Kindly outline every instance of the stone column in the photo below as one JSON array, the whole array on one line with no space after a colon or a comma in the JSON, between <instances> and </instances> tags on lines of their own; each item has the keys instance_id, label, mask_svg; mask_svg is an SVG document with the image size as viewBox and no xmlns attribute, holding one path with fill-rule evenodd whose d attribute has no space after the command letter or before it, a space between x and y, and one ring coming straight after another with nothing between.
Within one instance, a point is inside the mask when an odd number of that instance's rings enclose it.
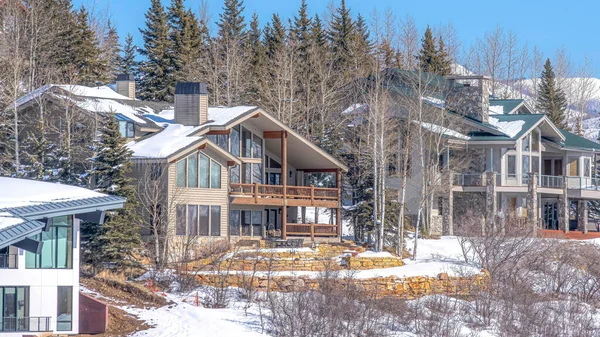
<instances>
[{"instance_id":1,"label":"stone column","mask_svg":"<svg viewBox=\"0 0 600 337\"><path fill-rule=\"evenodd\" d=\"M446 195L442 197L442 235L454 235L453 232L453 191L452 189L453 185L452 174L450 170L445 173L446 177L446 189L447 187Z\"/></svg>"},{"instance_id":2,"label":"stone column","mask_svg":"<svg viewBox=\"0 0 600 337\"><path fill-rule=\"evenodd\" d=\"M539 218L538 217L538 206L537 189L537 185L538 173L530 173L529 176L528 193L527 197L528 221L528 225L530 229L533 236L536 236L537 232Z\"/></svg>"},{"instance_id":3,"label":"stone column","mask_svg":"<svg viewBox=\"0 0 600 337\"><path fill-rule=\"evenodd\" d=\"M567 186L567 178L566 175L563 179L563 194L559 196L558 203L558 210L559 222L558 226L559 230L563 230L565 233L569 233L569 202Z\"/></svg>"},{"instance_id":4,"label":"stone column","mask_svg":"<svg viewBox=\"0 0 600 337\"><path fill-rule=\"evenodd\" d=\"M495 218L497 207L496 179L496 175L495 172L485 172L486 200L486 210L485 214L486 222L486 227L493 230L495 232L497 229Z\"/></svg>"},{"instance_id":5,"label":"stone column","mask_svg":"<svg viewBox=\"0 0 600 337\"><path fill-rule=\"evenodd\" d=\"M583 234L587 234L588 232L588 227L587 229L588 221L588 204L587 200L578 200L577 213L578 211L578 230L580 230Z\"/></svg>"}]
</instances>

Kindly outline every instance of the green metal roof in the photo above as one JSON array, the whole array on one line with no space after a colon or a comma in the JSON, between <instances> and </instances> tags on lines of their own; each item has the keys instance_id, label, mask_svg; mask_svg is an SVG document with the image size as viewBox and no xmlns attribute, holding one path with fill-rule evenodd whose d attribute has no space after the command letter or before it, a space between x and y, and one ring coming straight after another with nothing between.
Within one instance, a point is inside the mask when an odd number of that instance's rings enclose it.
<instances>
[{"instance_id":1,"label":"green metal roof","mask_svg":"<svg viewBox=\"0 0 600 337\"><path fill-rule=\"evenodd\" d=\"M600 151L600 144L569 132L564 130L560 130L564 137L565 137L565 141L560 145L566 148L578 149L592 151Z\"/></svg>"},{"instance_id":2,"label":"green metal roof","mask_svg":"<svg viewBox=\"0 0 600 337\"><path fill-rule=\"evenodd\" d=\"M515 109L521 104L525 101L522 99L490 99L489 101L489 105L492 106L502 106L503 108L503 112L504 114L508 114Z\"/></svg>"}]
</instances>

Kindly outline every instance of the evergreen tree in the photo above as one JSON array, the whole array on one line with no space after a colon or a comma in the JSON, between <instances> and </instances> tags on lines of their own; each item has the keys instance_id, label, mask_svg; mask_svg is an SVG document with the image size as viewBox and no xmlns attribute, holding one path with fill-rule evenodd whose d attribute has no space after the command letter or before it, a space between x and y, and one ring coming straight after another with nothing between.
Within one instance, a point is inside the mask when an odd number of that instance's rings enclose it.
<instances>
[{"instance_id":1,"label":"evergreen tree","mask_svg":"<svg viewBox=\"0 0 600 337\"><path fill-rule=\"evenodd\" d=\"M417 56L419 67L423 72L433 73L437 73L438 51L435 44L435 40L433 36L432 31L428 25L421 41L422 45L418 55Z\"/></svg>"},{"instance_id":2,"label":"evergreen tree","mask_svg":"<svg viewBox=\"0 0 600 337\"><path fill-rule=\"evenodd\" d=\"M159 0L151 0L151 6L145 15L146 21L145 20L146 28L141 31L144 42L144 49L140 51L147 59L140 66L140 96L142 99L155 101L173 101L174 91L174 86L172 76L172 60L170 54L172 50L172 42L169 36L169 26L167 13Z\"/></svg>"},{"instance_id":3,"label":"evergreen tree","mask_svg":"<svg viewBox=\"0 0 600 337\"><path fill-rule=\"evenodd\" d=\"M116 76L119 71L120 55L119 55L121 48L119 41L119 37L116 29L109 20L107 24L107 30L106 35L103 40L100 48L101 52L100 58L102 62L106 65L105 72L102 76L101 81L112 82L116 81Z\"/></svg>"},{"instance_id":4,"label":"evergreen tree","mask_svg":"<svg viewBox=\"0 0 600 337\"><path fill-rule=\"evenodd\" d=\"M370 34L366 23L363 17L359 14L356 21L356 27L354 37L353 46L355 58L354 71L359 71L360 75L360 70L365 68L364 65L369 62L373 48L373 45L370 39ZM393 63L391 60L385 64L389 67ZM389 47L391 43L387 42L385 44ZM391 47L390 49L393 55L393 50ZM361 74L366 76L368 74Z\"/></svg>"},{"instance_id":5,"label":"evergreen tree","mask_svg":"<svg viewBox=\"0 0 600 337\"><path fill-rule=\"evenodd\" d=\"M101 53L95 33L91 28L88 23L89 16L87 10L83 6L76 12L76 20L77 24L74 42L74 59L72 60L77 74L76 82L83 85L94 86L96 82L106 80L103 77L106 71L106 62L100 58Z\"/></svg>"},{"instance_id":6,"label":"evergreen tree","mask_svg":"<svg viewBox=\"0 0 600 337\"><path fill-rule=\"evenodd\" d=\"M250 64L251 82L249 90L249 102L252 104L257 104L260 100L261 87L266 84L262 77L266 67L265 53L261 39L262 35L258 20L258 16L255 12L250 23L250 29L248 34L247 47L251 59Z\"/></svg>"},{"instance_id":7,"label":"evergreen tree","mask_svg":"<svg viewBox=\"0 0 600 337\"><path fill-rule=\"evenodd\" d=\"M245 32L244 16L242 15L243 9L244 11L243 1L237 0L225 0L224 4L223 11L219 16L218 29L218 35L221 40L228 40L228 41L241 39Z\"/></svg>"},{"instance_id":8,"label":"evergreen tree","mask_svg":"<svg viewBox=\"0 0 600 337\"><path fill-rule=\"evenodd\" d=\"M171 58L174 81L176 82L190 80L189 76L191 69L199 60L202 42L200 28L196 17L191 11L184 9L183 0L172 0L168 11L170 30L170 37L172 49Z\"/></svg>"},{"instance_id":9,"label":"evergreen tree","mask_svg":"<svg viewBox=\"0 0 600 337\"><path fill-rule=\"evenodd\" d=\"M131 152L126 146L126 140L121 136L117 120L109 113L94 148L96 154L92 159L93 167L90 173L96 181L96 191L128 198L123 208L117 211L109 213L104 224L100 226L88 224L82 228L82 233L87 239L87 245L84 252L86 260L93 263L110 263L120 267L126 266L133 263L131 257L133 253L140 245L139 223L136 214L136 201L135 190L131 179L127 175L131 169Z\"/></svg>"},{"instance_id":10,"label":"evergreen tree","mask_svg":"<svg viewBox=\"0 0 600 337\"><path fill-rule=\"evenodd\" d=\"M286 37L286 30L281 21L280 16L276 13L272 15L272 21L266 25L264 32L264 41L266 54L268 58L273 58L282 47L284 46Z\"/></svg>"},{"instance_id":11,"label":"evergreen tree","mask_svg":"<svg viewBox=\"0 0 600 337\"><path fill-rule=\"evenodd\" d=\"M562 90L558 85L552 65L548 58L545 63L544 68L541 74L541 78L538 89L538 96L537 109L541 112L545 113L556 126L563 129L568 129L565 113L567 106L566 96Z\"/></svg>"},{"instance_id":12,"label":"evergreen tree","mask_svg":"<svg viewBox=\"0 0 600 337\"><path fill-rule=\"evenodd\" d=\"M314 17L311 32L311 39L313 43L317 46L322 47L326 46L327 40L326 34L323 28L322 22L321 21L317 13Z\"/></svg>"},{"instance_id":13,"label":"evergreen tree","mask_svg":"<svg viewBox=\"0 0 600 337\"><path fill-rule=\"evenodd\" d=\"M298 15L294 17L294 22L292 26L291 25L291 30L295 36L295 38L298 43L298 52L301 60L306 64L307 58L307 52L312 42L311 38L311 34L312 20L308 15L307 6L306 0L302 0L300 8L298 11Z\"/></svg>"},{"instance_id":14,"label":"evergreen tree","mask_svg":"<svg viewBox=\"0 0 600 337\"><path fill-rule=\"evenodd\" d=\"M125 39L125 44L121 50L121 55L119 59L119 73L126 74L131 74L136 75L138 70L138 64L135 59L137 48L133 43L133 36L128 33Z\"/></svg>"},{"instance_id":15,"label":"evergreen tree","mask_svg":"<svg viewBox=\"0 0 600 337\"><path fill-rule=\"evenodd\" d=\"M346 7L345 0L341 0L340 7L337 8L333 15L331 22L331 29L329 33L332 51L334 58L334 66L338 71L347 72L349 68L348 65L352 63L352 52L351 54L352 41L355 35L355 27L350 14L350 10Z\"/></svg>"},{"instance_id":16,"label":"evergreen tree","mask_svg":"<svg viewBox=\"0 0 600 337\"><path fill-rule=\"evenodd\" d=\"M445 76L451 74L451 62L450 57L445 47L442 36L438 37L437 61L437 67L436 72L438 75Z\"/></svg>"}]
</instances>

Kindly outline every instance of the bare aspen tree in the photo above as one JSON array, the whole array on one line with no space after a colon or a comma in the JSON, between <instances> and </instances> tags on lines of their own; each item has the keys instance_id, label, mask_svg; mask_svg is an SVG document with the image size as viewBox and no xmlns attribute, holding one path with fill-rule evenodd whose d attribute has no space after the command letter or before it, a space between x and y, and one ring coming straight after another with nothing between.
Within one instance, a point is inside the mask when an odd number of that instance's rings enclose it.
<instances>
[{"instance_id":1,"label":"bare aspen tree","mask_svg":"<svg viewBox=\"0 0 600 337\"><path fill-rule=\"evenodd\" d=\"M516 67L516 74L517 78L516 85L516 89L518 92L519 98L524 98L524 81L528 74L532 62L527 41L521 48L519 53L517 62Z\"/></svg>"},{"instance_id":2,"label":"bare aspen tree","mask_svg":"<svg viewBox=\"0 0 600 337\"><path fill-rule=\"evenodd\" d=\"M576 125L575 129L579 131L583 136L583 117L586 115L587 105L590 100L597 95L599 89L594 78L595 71L592 59L586 55L583 61L576 71L576 76L571 80L575 98L575 104L578 111L576 118Z\"/></svg>"},{"instance_id":3,"label":"bare aspen tree","mask_svg":"<svg viewBox=\"0 0 600 337\"><path fill-rule=\"evenodd\" d=\"M573 110L572 108L575 103L574 86L572 82L573 69L571 61L565 46L562 46L556 50L553 62L554 70L558 87L564 92L567 102L566 120L568 121L572 120L573 114Z\"/></svg>"},{"instance_id":4,"label":"bare aspen tree","mask_svg":"<svg viewBox=\"0 0 600 337\"><path fill-rule=\"evenodd\" d=\"M529 93L533 95L536 104L538 100L538 85L539 87L541 73L544 62L543 54L537 46L534 46L532 54L531 71L530 76L532 80L532 86L529 90Z\"/></svg>"},{"instance_id":5,"label":"bare aspen tree","mask_svg":"<svg viewBox=\"0 0 600 337\"><path fill-rule=\"evenodd\" d=\"M419 33L415 21L413 17L407 14L400 20L399 35L399 41L400 51L403 56L404 63L404 69L411 70L415 69L418 65L414 56L418 54L417 53L419 48Z\"/></svg>"},{"instance_id":6,"label":"bare aspen tree","mask_svg":"<svg viewBox=\"0 0 600 337\"><path fill-rule=\"evenodd\" d=\"M492 31L486 32L483 39L478 39L477 44L477 48L478 66L480 67L477 72L481 74L488 74L491 78L491 94L496 96L498 87L497 81L501 80L505 71L507 47L506 41L502 27L498 26Z\"/></svg>"},{"instance_id":7,"label":"bare aspen tree","mask_svg":"<svg viewBox=\"0 0 600 337\"><path fill-rule=\"evenodd\" d=\"M506 76L505 80L506 82L505 89L503 94L503 98L507 99L513 97L513 86L516 80L515 77L517 70L519 54L518 47L519 49L519 43L517 35L510 29L506 38Z\"/></svg>"}]
</instances>

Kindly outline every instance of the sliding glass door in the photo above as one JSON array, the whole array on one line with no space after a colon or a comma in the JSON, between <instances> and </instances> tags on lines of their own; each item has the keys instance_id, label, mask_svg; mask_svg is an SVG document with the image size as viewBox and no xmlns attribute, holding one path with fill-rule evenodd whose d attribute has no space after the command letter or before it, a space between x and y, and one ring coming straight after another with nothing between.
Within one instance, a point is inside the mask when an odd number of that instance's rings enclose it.
<instances>
[{"instance_id":1,"label":"sliding glass door","mask_svg":"<svg viewBox=\"0 0 600 337\"><path fill-rule=\"evenodd\" d=\"M27 318L29 315L29 287L0 287L0 307L2 316L0 319L0 331L8 332L11 331L28 331L29 329L28 325L29 321Z\"/></svg>"}]
</instances>

